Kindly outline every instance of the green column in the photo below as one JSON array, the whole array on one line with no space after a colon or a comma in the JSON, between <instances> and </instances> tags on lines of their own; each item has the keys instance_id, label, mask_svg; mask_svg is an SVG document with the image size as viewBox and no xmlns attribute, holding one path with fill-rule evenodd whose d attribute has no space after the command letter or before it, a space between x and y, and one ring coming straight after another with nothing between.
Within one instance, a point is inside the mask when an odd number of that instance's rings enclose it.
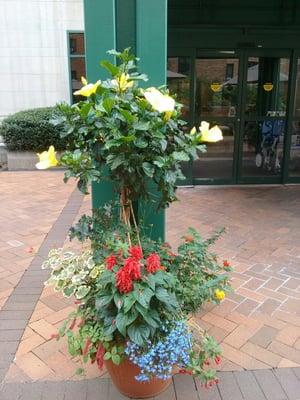
<instances>
[{"instance_id":1,"label":"green column","mask_svg":"<svg viewBox=\"0 0 300 400\"><path fill-rule=\"evenodd\" d=\"M106 76L99 67L99 60L107 57L106 52L110 49L122 50L126 47L131 47L140 59L139 67L140 71L147 73L150 79L145 86L164 85L166 81L166 52L167 30L167 0L153 0L149 1L143 0L84 0L87 77L91 82ZM151 202L139 202L138 206L140 218L144 220L145 224L153 226L148 232L153 239L164 239L165 233L165 214L164 210L157 212L158 195L153 186L150 182L149 187L151 191ZM92 196L93 208L99 207L116 196L109 182L92 185Z\"/></svg>"},{"instance_id":2,"label":"green column","mask_svg":"<svg viewBox=\"0 0 300 400\"><path fill-rule=\"evenodd\" d=\"M153 0L149 1L141 0L136 0L136 51L137 55L140 59L139 66L140 71L149 75L149 81L145 83L145 86L158 86L166 84L166 80L167 40L167 0ZM149 184L151 196L151 200L147 202L140 202L139 207L139 214L141 219L143 219L146 226L151 226L147 233L154 239L165 239L165 210L161 210L157 211L157 205L159 200L159 196L153 184Z\"/></svg>"},{"instance_id":3,"label":"green column","mask_svg":"<svg viewBox=\"0 0 300 400\"><path fill-rule=\"evenodd\" d=\"M108 57L107 52L108 50L116 48L116 30L115 17L116 13L115 6L115 0L84 0L85 35L86 68L87 72L87 77L89 81L93 82L99 79L106 79L107 77L106 71L99 66L99 61ZM99 208L116 197L111 182L105 182L97 183L93 182L92 187L92 209Z\"/></svg>"}]
</instances>

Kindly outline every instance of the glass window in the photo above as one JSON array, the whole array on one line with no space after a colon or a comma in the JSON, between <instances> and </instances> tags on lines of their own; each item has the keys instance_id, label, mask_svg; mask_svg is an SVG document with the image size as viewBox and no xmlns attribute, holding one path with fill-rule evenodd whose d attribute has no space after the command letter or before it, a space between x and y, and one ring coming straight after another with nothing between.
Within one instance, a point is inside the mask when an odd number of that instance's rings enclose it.
<instances>
[{"instance_id":1,"label":"glass window","mask_svg":"<svg viewBox=\"0 0 300 400\"><path fill-rule=\"evenodd\" d=\"M70 54L73 55L84 55L85 53L84 34L82 33L70 33L69 36L69 44Z\"/></svg>"},{"instance_id":2,"label":"glass window","mask_svg":"<svg viewBox=\"0 0 300 400\"><path fill-rule=\"evenodd\" d=\"M206 143L206 152L199 154L199 158L193 164L193 176L200 179L207 178L211 178L228 179L232 177L233 169L233 159L234 143L235 129L233 123L225 124L218 124L223 134L223 140L216 143ZM211 126L215 125L213 122Z\"/></svg>"},{"instance_id":3,"label":"glass window","mask_svg":"<svg viewBox=\"0 0 300 400\"><path fill-rule=\"evenodd\" d=\"M82 87L81 77L86 77L85 49L84 46L84 33L69 33L69 43L70 55L69 53L70 60L70 64L71 98L72 103L78 102L81 98L77 96L74 96L74 92Z\"/></svg>"},{"instance_id":4,"label":"glass window","mask_svg":"<svg viewBox=\"0 0 300 400\"><path fill-rule=\"evenodd\" d=\"M278 175L281 173L283 157L283 147L286 121L283 119L267 119L261 122L255 121L249 121L245 123L243 131L243 154L242 175L248 177L261 177Z\"/></svg>"},{"instance_id":5,"label":"glass window","mask_svg":"<svg viewBox=\"0 0 300 400\"><path fill-rule=\"evenodd\" d=\"M196 62L196 115L198 118L199 122L206 117L232 117L236 116L236 112L238 97L238 71L239 59L213 58L210 59L197 59ZM233 77L228 78L228 73Z\"/></svg>"},{"instance_id":6,"label":"glass window","mask_svg":"<svg viewBox=\"0 0 300 400\"><path fill-rule=\"evenodd\" d=\"M72 95L73 103L79 101L79 100L78 96L74 96L73 93L77 90L79 90L82 86L81 77L86 77L86 71L85 58L83 57L78 57L74 58L71 58L71 83Z\"/></svg>"},{"instance_id":7,"label":"glass window","mask_svg":"<svg viewBox=\"0 0 300 400\"><path fill-rule=\"evenodd\" d=\"M291 145L290 152L289 173L290 177L299 177L300 175L300 121L294 121L292 127Z\"/></svg>"},{"instance_id":8,"label":"glass window","mask_svg":"<svg viewBox=\"0 0 300 400\"><path fill-rule=\"evenodd\" d=\"M245 111L246 115L267 116L284 116L287 108L287 98L289 75L289 59L274 57L249 57L248 60L247 76L246 93L246 104Z\"/></svg>"},{"instance_id":9,"label":"glass window","mask_svg":"<svg viewBox=\"0 0 300 400\"><path fill-rule=\"evenodd\" d=\"M295 106L294 113L296 117L299 117L300 115L300 58L298 59L297 72L296 88L295 95Z\"/></svg>"},{"instance_id":10,"label":"glass window","mask_svg":"<svg viewBox=\"0 0 300 400\"><path fill-rule=\"evenodd\" d=\"M177 101L183 105L182 112L182 118L187 121L189 121L190 113L190 75L191 63L189 57L169 57L167 65L167 81L169 90L171 94L176 95Z\"/></svg>"}]
</instances>

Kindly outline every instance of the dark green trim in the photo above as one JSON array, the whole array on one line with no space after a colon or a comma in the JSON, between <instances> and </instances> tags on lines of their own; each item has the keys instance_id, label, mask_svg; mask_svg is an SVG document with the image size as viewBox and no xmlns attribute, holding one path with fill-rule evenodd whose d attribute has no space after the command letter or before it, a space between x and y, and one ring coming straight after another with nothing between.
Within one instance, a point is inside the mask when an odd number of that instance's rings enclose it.
<instances>
[{"instance_id":1,"label":"dark green trim","mask_svg":"<svg viewBox=\"0 0 300 400\"><path fill-rule=\"evenodd\" d=\"M94 81L107 78L107 72L99 66L99 61L108 58L107 51L116 48L116 39L115 16L116 12L115 7L115 0L84 0L85 39L87 76L89 81Z\"/></svg>"},{"instance_id":2,"label":"dark green trim","mask_svg":"<svg viewBox=\"0 0 300 400\"><path fill-rule=\"evenodd\" d=\"M116 0L116 48L118 51L122 51L129 46L134 54L136 53L136 0Z\"/></svg>"}]
</instances>

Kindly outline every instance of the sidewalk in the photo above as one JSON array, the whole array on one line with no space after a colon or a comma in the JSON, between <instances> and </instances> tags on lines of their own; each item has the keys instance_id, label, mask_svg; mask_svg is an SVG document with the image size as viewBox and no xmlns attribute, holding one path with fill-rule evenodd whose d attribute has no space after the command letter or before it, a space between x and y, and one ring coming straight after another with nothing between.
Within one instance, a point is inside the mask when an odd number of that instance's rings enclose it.
<instances>
[{"instance_id":1,"label":"sidewalk","mask_svg":"<svg viewBox=\"0 0 300 400\"><path fill-rule=\"evenodd\" d=\"M174 204L168 211L168 239L171 243L191 225L197 228L205 236L218 226L227 226L227 233L216 246L216 251L220 257L231 261L236 270L232 275L236 292L230 296L218 307L207 306L198 316L201 325L216 337L222 345L224 357L222 371L254 370L232 373L224 373L218 389L205 394L186 377L175 377L175 385L162 399L183 398L219 399L240 399L300 399L300 386L299 379L300 353L300 222L300 187L255 188L179 189L181 202ZM90 198L84 198L76 191L73 183L66 185L62 183L62 172L52 172L0 173L0 225L2 229L0 240L0 319L0 378L4 380L5 400L13 393L24 391L20 399L47 399L49 385L59 392L53 399L68 399L74 391L73 400L83 391L82 399L118 399L111 385L105 374L99 380L100 371L93 366L88 367L85 379L74 376L79 360L69 358L65 343L49 340L67 314L72 310L72 302L53 292L52 288L43 288L43 282L47 276L47 271L41 271L40 266L51 247L60 246L64 243L70 224L84 212L90 212ZM258 384L257 395L253 397L243 391ZM100 384L103 396L87 395L87 390L96 391ZM33 398L28 394L31 390L35 393ZM269 368L287 367L273 370Z\"/></svg>"}]
</instances>

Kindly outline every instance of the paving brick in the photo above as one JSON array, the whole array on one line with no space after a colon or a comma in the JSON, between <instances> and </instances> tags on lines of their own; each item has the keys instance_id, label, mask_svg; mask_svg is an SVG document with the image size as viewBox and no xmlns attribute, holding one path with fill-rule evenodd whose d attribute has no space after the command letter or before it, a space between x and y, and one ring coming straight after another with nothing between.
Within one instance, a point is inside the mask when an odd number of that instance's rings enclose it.
<instances>
[{"instance_id":1,"label":"paving brick","mask_svg":"<svg viewBox=\"0 0 300 400\"><path fill-rule=\"evenodd\" d=\"M299 399L300 389L300 382L290 368L283 368L285 369L280 369L274 370L274 373L281 385L287 395L289 400L297 400Z\"/></svg>"},{"instance_id":2,"label":"paving brick","mask_svg":"<svg viewBox=\"0 0 300 400\"><path fill-rule=\"evenodd\" d=\"M257 311L270 315L272 315L272 314L281 304L280 302L273 299L266 299L262 304L262 305L257 308Z\"/></svg>"},{"instance_id":3,"label":"paving brick","mask_svg":"<svg viewBox=\"0 0 300 400\"><path fill-rule=\"evenodd\" d=\"M235 310L236 312L242 314L246 316L248 316L261 304L253 300L247 298L247 299L240 304Z\"/></svg>"},{"instance_id":4,"label":"paving brick","mask_svg":"<svg viewBox=\"0 0 300 400\"><path fill-rule=\"evenodd\" d=\"M219 373L219 375L220 380L218 385L222 400L243 400L243 396L237 383L232 372L223 372Z\"/></svg>"},{"instance_id":5,"label":"paving brick","mask_svg":"<svg viewBox=\"0 0 300 400\"><path fill-rule=\"evenodd\" d=\"M261 328L249 339L252 343L264 348L269 347L267 346L271 343L278 333L278 330L269 326L264 326Z\"/></svg>"},{"instance_id":6,"label":"paving brick","mask_svg":"<svg viewBox=\"0 0 300 400\"><path fill-rule=\"evenodd\" d=\"M198 398L197 394L195 390L193 390L195 387L195 383L193 379L189 376L185 375L175 375L173 379L174 381L175 390L176 394L176 400L186 400L187 398L190 400L198 400Z\"/></svg>"},{"instance_id":7,"label":"paving brick","mask_svg":"<svg viewBox=\"0 0 300 400\"><path fill-rule=\"evenodd\" d=\"M289 346L293 346L297 340L299 337L300 339L300 327L291 326L287 326L278 333L276 337L276 340L281 342Z\"/></svg>"},{"instance_id":8,"label":"paving brick","mask_svg":"<svg viewBox=\"0 0 300 400\"><path fill-rule=\"evenodd\" d=\"M254 374L258 383L262 390L267 400L287 400L287 396L283 390L280 384L276 378L271 370L262 370L258 371L254 371Z\"/></svg>"},{"instance_id":9,"label":"paving brick","mask_svg":"<svg viewBox=\"0 0 300 400\"><path fill-rule=\"evenodd\" d=\"M52 370L41 360L33 354L30 352L16 359L16 363L19 368L24 371L25 374L29 376L32 380L37 380L42 379L52 373Z\"/></svg>"},{"instance_id":10,"label":"paving brick","mask_svg":"<svg viewBox=\"0 0 300 400\"><path fill-rule=\"evenodd\" d=\"M248 342L240 349L244 352L258 360L272 367L277 367L281 360L281 357L277 355L272 352L265 349L250 342Z\"/></svg>"},{"instance_id":11,"label":"paving brick","mask_svg":"<svg viewBox=\"0 0 300 400\"><path fill-rule=\"evenodd\" d=\"M256 333L258 328L256 328L252 329L248 327L243 325L239 325L236 329L229 334L224 340L224 343L226 343L236 348L240 348L242 346Z\"/></svg>"},{"instance_id":12,"label":"paving brick","mask_svg":"<svg viewBox=\"0 0 300 400\"><path fill-rule=\"evenodd\" d=\"M254 376L252 371L246 371L240 372L238 371L233 373L236 380L240 390L243 396L244 400L265 400L265 397L262 390L258 384Z\"/></svg>"},{"instance_id":13,"label":"paving brick","mask_svg":"<svg viewBox=\"0 0 300 400\"><path fill-rule=\"evenodd\" d=\"M45 320L43 319L30 323L30 328L45 339L48 340L50 339L52 334L56 334L57 333L57 329L51 324Z\"/></svg>"},{"instance_id":14,"label":"paving brick","mask_svg":"<svg viewBox=\"0 0 300 400\"><path fill-rule=\"evenodd\" d=\"M236 327L236 324L212 313L206 313L202 318L203 320L224 330L230 332Z\"/></svg>"},{"instance_id":15,"label":"paving brick","mask_svg":"<svg viewBox=\"0 0 300 400\"><path fill-rule=\"evenodd\" d=\"M266 368L269 366L268 365L259 361L245 353L230 346L225 343L221 343L222 352L223 356L230 361L246 369L252 370L253 369L261 369Z\"/></svg>"},{"instance_id":16,"label":"paving brick","mask_svg":"<svg viewBox=\"0 0 300 400\"><path fill-rule=\"evenodd\" d=\"M286 358L295 362L300 365L300 351L293 348L282 343L275 341L274 341L269 345L268 349L276 354L280 355L282 357Z\"/></svg>"},{"instance_id":17,"label":"paving brick","mask_svg":"<svg viewBox=\"0 0 300 400\"><path fill-rule=\"evenodd\" d=\"M34 349L43 343L45 339L43 338L39 335L35 333L32 334L32 335L27 338L22 340L20 343L16 356L19 357L22 355L27 353Z\"/></svg>"}]
</instances>

